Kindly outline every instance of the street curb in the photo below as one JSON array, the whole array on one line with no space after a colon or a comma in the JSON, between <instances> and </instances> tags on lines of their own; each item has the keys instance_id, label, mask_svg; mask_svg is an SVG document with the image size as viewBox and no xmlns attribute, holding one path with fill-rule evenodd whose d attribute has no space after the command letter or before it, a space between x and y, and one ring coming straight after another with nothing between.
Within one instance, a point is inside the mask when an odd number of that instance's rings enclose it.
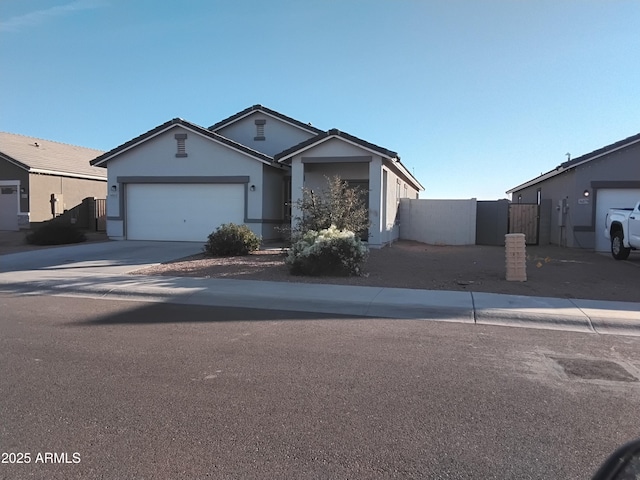
<instances>
[{"instance_id":1,"label":"street curb","mask_svg":"<svg viewBox=\"0 0 640 480\"><path fill-rule=\"evenodd\" d=\"M0 274L0 293L47 294L121 300L294 311L381 318L435 320L462 323L547 329L592 333L640 336L640 303L585 300L507 295L489 293L427 290L261 281L247 280L131 275L99 275L92 271L73 274L39 270Z\"/></svg>"},{"instance_id":2,"label":"street curb","mask_svg":"<svg viewBox=\"0 0 640 480\"><path fill-rule=\"evenodd\" d=\"M572 301L589 319L595 331L602 334L631 335L640 336L640 304L629 302L606 302L593 300L573 299Z\"/></svg>"},{"instance_id":3,"label":"street curb","mask_svg":"<svg viewBox=\"0 0 640 480\"><path fill-rule=\"evenodd\" d=\"M533 297L487 293L473 293L477 324L527 327L593 333L595 332L588 316L569 299L546 297ZM638 322L640 328L640 312Z\"/></svg>"},{"instance_id":4,"label":"street curb","mask_svg":"<svg viewBox=\"0 0 640 480\"><path fill-rule=\"evenodd\" d=\"M110 276L90 274L57 279L55 274L48 273L48 278L38 280L18 279L9 282L0 274L0 291L28 294L38 294L75 295L87 297L176 303L183 304L284 310L372 317L415 319L438 319L457 322L474 323L473 308L470 294L465 292L441 292L393 288L253 281L154 276ZM30 277L26 271L24 277Z\"/></svg>"}]
</instances>

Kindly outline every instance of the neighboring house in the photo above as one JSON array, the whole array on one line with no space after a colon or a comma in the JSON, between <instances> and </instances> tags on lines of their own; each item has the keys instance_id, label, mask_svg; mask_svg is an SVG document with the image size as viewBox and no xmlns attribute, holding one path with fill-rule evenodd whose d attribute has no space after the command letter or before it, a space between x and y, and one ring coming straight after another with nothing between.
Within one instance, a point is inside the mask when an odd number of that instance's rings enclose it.
<instances>
[{"instance_id":1,"label":"neighboring house","mask_svg":"<svg viewBox=\"0 0 640 480\"><path fill-rule=\"evenodd\" d=\"M29 228L30 224L48 220L79 204L87 197L105 198L107 189L107 177L103 169L89 165L89 161L103 151L91 149L15 134L0 132L0 230L17 230L21 228Z\"/></svg>"},{"instance_id":2,"label":"neighboring house","mask_svg":"<svg viewBox=\"0 0 640 480\"><path fill-rule=\"evenodd\" d=\"M548 218L549 228L545 229L547 238L541 238L541 242L565 246L609 251L609 241L603 236L606 214L609 208L630 207L640 201L640 133L587 154L563 163L555 169L507 191L512 197L513 203L532 203L541 205L540 218Z\"/></svg>"},{"instance_id":3,"label":"neighboring house","mask_svg":"<svg viewBox=\"0 0 640 480\"><path fill-rule=\"evenodd\" d=\"M207 128L176 118L161 125L92 160L93 166L108 167L107 234L114 239L202 241L221 224L230 222L247 225L267 241L282 237L276 227L287 223L299 213L290 209L301 196L303 186L313 189L325 188L325 176L337 176L368 191L368 205L371 223L368 243L375 248L398 238L398 207L400 198L416 198L422 186L401 163L396 153L336 130L323 131L260 105L254 105Z\"/></svg>"}]
</instances>

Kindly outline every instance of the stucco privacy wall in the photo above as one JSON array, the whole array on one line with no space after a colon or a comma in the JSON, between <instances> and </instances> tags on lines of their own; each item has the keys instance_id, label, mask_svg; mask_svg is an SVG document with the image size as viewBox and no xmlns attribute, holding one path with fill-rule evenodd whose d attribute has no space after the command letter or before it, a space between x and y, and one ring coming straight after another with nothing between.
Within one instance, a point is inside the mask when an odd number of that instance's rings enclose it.
<instances>
[{"instance_id":1,"label":"stucco privacy wall","mask_svg":"<svg viewBox=\"0 0 640 480\"><path fill-rule=\"evenodd\" d=\"M124 186L118 179L124 177L156 177L158 183L163 183L177 177L200 176L249 176L249 185L257 185L256 190L247 195L247 217L251 219L260 219L262 215L264 189L258 187L263 186L263 163L181 127L174 127L110 160L108 164L108 183L109 193L107 199L107 234L113 238L124 238L124 195L126 194ZM188 134L185 143L186 157L177 157L176 134ZM262 223L247 223L256 234L262 235ZM116 186L115 192L110 188Z\"/></svg>"},{"instance_id":2,"label":"stucco privacy wall","mask_svg":"<svg viewBox=\"0 0 640 480\"><path fill-rule=\"evenodd\" d=\"M477 204L476 199L460 200L400 199L400 238L406 240L412 240L435 245L475 245Z\"/></svg>"},{"instance_id":3,"label":"stucco privacy wall","mask_svg":"<svg viewBox=\"0 0 640 480\"><path fill-rule=\"evenodd\" d=\"M101 198L105 198L107 191L107 182L98 182L94 180L37 174L29 174L29 182L30 222L42 222L52 219L51 206L51 194L61 194L63 205L58 206L60 212L71 209L81 204L84 198L90 197Z\"/></svg>"},{"instance_id":4,"label":"stucco privacy wall","mask_svg":"<svg viewBox=\"0 0 640 480\"><path fill-rule=\"evenodd\" d=\"M307 132L284 122L276 118L261 112L256 112L240 120L235 122L230 125L215 131L218 133L245 146L266 154L272 156L292 146L300 143L314 136L314 133ZM264 135L262 140L256 140L257 132L256 120L264 120L263 128Z\"/></svg>"}]
</instances>

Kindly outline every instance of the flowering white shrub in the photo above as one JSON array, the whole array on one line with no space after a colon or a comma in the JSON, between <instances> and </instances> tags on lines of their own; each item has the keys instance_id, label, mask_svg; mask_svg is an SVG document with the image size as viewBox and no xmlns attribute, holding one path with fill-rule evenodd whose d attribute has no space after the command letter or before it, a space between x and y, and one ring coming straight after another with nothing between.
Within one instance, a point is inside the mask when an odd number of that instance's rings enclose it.
<instances>
[{"instance_id":1,"label":"flowering white shrub","mask_svg":"<svg viewBox=\"0 0 640 480\"><path fill-rule=\"evenodd\" d=\"M296 242L291 246L286 259L286 263L290 268L291 273L297 275L361 275L361 265L366 261L368 254L368 249L352 231L338 229L334 224L328 228L318 231L310 230L300 236Z\"/></svg>"}]
</instances>

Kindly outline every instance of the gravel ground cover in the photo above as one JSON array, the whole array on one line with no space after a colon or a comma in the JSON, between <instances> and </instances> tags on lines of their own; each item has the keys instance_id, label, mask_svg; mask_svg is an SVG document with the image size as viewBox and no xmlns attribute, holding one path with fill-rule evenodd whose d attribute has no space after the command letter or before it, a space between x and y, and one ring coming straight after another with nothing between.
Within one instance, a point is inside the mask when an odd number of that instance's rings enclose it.
<instances>
[{"instance_id":1,"label":"gravel ground cover","mask_svg":"<svg viewBox=\"0 0 640 480\"><path fill-rule=\"evenodd\" d=\"M562 248L554 246L527 246L527 282L509 282L505 280L505 247L481 246L437 246L408 241L399 241L388 247L371 251L362 277L310 277L290 275L284 261L283 251L279 248L264 249L244 257L214 258L196 255L137 271L136 274L242 279L285 282L296 282L443 290L485 292L520 295L640 302L640 253L634 252L627 261L616 261L609 255L585 250Z\"/></svg>"}]
</instances>

